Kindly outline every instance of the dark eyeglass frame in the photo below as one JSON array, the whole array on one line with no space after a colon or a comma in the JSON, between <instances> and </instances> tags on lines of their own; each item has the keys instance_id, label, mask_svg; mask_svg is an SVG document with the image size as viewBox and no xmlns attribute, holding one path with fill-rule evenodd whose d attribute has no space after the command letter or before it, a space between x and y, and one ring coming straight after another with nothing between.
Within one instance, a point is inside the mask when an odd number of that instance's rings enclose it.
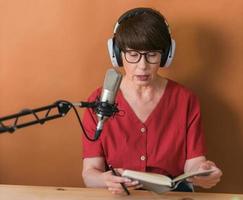
<instances>
[{"instance_id":1,"label":"dark eyeglass frame","mask_svg":"<svg viewBox=\"0 0 243 200\"><path fill-rule=\"evenodd\" d=\"M130 50L125 50L123 51L124 55L125 58L128 63L132 63L133 64L138 63L141 59L143 55L144 55L146 62L150 64L159 64L161 62L161 58L162 58L164 52L162 51L164 50L155 50L147 51L143 53L142 53L137 50L132 50L128 49ZM159 61L157 62L150 62L147 57L147 55L150 53L154 53L152 52L156 53L160 53L161 55L161 57ZM126 54L126 53L130 53L128 52L135 52L139 54L139 59L136 61L132 62L127 59Z\"/></svg>"}]
</instances>

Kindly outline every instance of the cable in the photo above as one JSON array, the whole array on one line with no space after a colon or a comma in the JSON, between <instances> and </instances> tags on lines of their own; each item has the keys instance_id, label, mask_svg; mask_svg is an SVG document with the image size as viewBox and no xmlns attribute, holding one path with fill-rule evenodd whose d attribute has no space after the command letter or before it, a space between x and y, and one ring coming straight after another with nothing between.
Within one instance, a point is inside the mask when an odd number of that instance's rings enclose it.
<instances>
[{"instance_id":1,"label":"cable","mask_svg":"<svg viewBox=\"0 0 243 200\"><path fill-rule=\"evenodd\" d=\"M96 139L90 138L86 132L83 125L78 112L76 108L71 102L65 100L61 100L58 102L62 103L63 102L67 104L73 109L78 120L80 126L85 136L88 140L94 142L92 141L97 141L98 139L98 138Z\"/></svg>"}]
</instances>

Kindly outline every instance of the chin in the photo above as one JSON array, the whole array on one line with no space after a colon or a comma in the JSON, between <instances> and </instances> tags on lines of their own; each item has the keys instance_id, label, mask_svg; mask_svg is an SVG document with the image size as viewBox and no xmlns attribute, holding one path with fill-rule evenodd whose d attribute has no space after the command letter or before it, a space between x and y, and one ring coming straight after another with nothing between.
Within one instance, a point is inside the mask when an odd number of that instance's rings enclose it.
<instances>
[{"instance_id":1,"label":"chin","mask_svg":"<svg viewBox=\"0 0 243 200\"><path fill-rule=\"evenodd\" d=\"M136 84L138 86L148 86L152 83L149 81L136 81L135 85Z\"/></svg>"}]
</instances>

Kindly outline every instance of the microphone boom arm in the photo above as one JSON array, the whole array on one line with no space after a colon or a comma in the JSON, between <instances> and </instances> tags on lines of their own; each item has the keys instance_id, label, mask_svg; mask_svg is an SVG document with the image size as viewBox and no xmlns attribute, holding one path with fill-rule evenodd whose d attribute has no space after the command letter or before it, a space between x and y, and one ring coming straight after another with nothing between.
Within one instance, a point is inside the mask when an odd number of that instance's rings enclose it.
<instances>
[{"instance_id":1,"label":"microphone boom arm","mask_svg":"<svg viewBox=\"0 0 243 200\"><path fill-rule=\"evenodd\" d=\"M34 109L25 109L15 114L10 115L0 118L0 134L6 132L12 133L17 129L23 128L29 126L36 124L43 124L47 121L66 116L66 115L73 106L86 107L92 108L96 106L96 102L85 102L75 103L73 104L67 101L64 101L60 100L53 103L53 104L38 108ZM20 122L19 120L24 117L29 115L31 115L35 118L33 120L25 122ZM6 125L2 122L9 120L13 120L13 123L10 125ZM42 112L46 111L44 112L46 112L44 116L45 117L37 116ZM57 110L53 112L53 110Z\"/></svg>"}]
</instances>

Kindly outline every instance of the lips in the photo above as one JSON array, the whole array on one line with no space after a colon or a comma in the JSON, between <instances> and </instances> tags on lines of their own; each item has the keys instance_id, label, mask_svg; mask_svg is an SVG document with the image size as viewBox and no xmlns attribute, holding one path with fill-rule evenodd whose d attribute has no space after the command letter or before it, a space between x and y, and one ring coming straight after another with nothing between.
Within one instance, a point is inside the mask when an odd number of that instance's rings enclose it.
<instances>
[{"instance_id":1,"label":"lips","mask_svg":"<svg viewBox=\"0 0 243 200\"><path fill-rule=\"evenodd\" d=\"M147 81L149 79L149 75L136 75L136 78L141 81Z\"/></svg>"}]
</instances>

